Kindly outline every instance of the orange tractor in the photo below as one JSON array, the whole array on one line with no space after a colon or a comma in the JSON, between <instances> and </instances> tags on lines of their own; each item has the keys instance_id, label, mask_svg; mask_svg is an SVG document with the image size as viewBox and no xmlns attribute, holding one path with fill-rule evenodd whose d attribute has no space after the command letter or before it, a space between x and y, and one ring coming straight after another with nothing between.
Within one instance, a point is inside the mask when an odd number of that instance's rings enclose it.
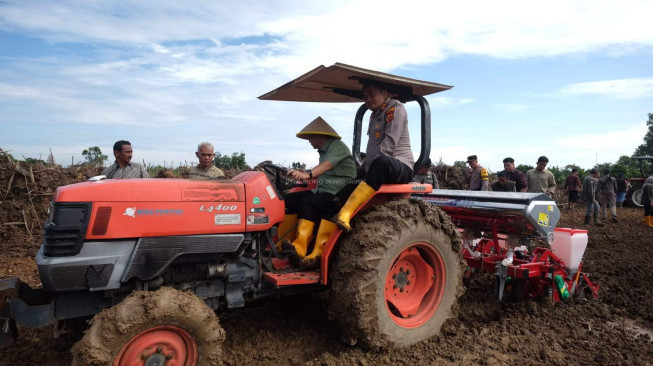
<instances>
[{"instance_id":1,"label":"orange tractor","mask_svg":"<svg viewBox=\"0 0 653 366\"><path fill-rule=\"evenodd\" d=\"M319 269L306 271L294 268L274 250L277 241L293 232L279 232L285 209L282 192L298 185L282 179L283 167L266 165L267 174L248 170L228 181L193 181L177 179L98 180L58 188L45 223L44 242L36 256L43 288L32 289L17 278L0 279L0 346L9 346L17 337L16 322L25 327L53 326L56 336L71 319L92 319L86 333L72 349L75 365L204 365L220 363L221 345L225 336L214 309L244 307L248 301L283 294L329 291L330 312L342 331L344 341L372 348L408 346L437 334L463 290L462 278L466 263L461 254L470 252L476 267L499 266L501 259L511 258L511 262L498 269L497 291L503 292L511 269L522 264L512 261L513 246L501 244L497 232L509 232L508 243L528 244L531 237L551 238L560 213L551 198L535 194L510 194L451 191L433 191L430 185L419 184L383 185L355 214L349 234L336 229L326 244ZM420 165L430 155L430 108L425 96L451 87L338 64L328 67L320 66L259 99L316 102L362 102L361 82L372 79L388 85L390 94L403 102L417 101L421 109ZM529 281L527 272L522 288L530 284L541 287L534 295L553 285L547 263L537 263L537 282ZM356 114L352 149L356 161L360 163L361 130L366 107L362 105ZM479 245L470 235L494 233L494 242ZM457 225L465 228L465 239L445 211L450 212Z\"/></svg>"}]
</instances>

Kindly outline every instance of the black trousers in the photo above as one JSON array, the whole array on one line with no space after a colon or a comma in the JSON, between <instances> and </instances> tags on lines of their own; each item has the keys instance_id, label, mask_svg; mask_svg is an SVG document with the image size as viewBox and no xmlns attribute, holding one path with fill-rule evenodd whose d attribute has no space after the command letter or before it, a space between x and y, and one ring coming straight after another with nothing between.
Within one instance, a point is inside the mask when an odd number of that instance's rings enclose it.
<instances>
[{"instance_id":1,"label":"black trousers","mask_svg":"<svg viewBox=\"0 0 653 366\"><path fill-rule=\"evenodd\" d=\"M653 216L653 207L650 206L650 204L644 204L644 216Z\"/></svg>"},{"instance_id":2,"label":"black trousers","mask_svg":"<svg viewBox=\"0 0 653 366\"><path fill-rule=\"evenodd\" d=\"M379 156L374 160L365 176L365 181L369 186L375 190L378 190L382 184L401 184L408 183L412 179L413 171L406 165L391 157L385 156Z\"/></svg>"},{"instance_id":3,"label":"black trousers","mask_svg":"<svg viewBox=\"0 0 653 366\"><path fill-rule=\"evenodd\" d=\"M304 219L319 224L321 219L329 219L339 211L340 207L335 195L328 193L314 193L309 190L304 191L295 192L284 195L286 214L297 214L299 219Z\"/></svg>"},{"instance_id":4,"label":"black trousers","mask_svg":"<svg viewBox=\"0 0 653 366\"><path fill-rule=\"evenodd\" d=\"M391 157L385 156L378 156L373 162L369 170L366 174L357 176L357 180L363 180L372 188L376 191L380 188L382 184L402 184L409 183L413 176L413 171L406 165ZM341 205L345 203L358 184L358 182L347 185L337 195L337 200Z\"/></svg>"}]
</instances>

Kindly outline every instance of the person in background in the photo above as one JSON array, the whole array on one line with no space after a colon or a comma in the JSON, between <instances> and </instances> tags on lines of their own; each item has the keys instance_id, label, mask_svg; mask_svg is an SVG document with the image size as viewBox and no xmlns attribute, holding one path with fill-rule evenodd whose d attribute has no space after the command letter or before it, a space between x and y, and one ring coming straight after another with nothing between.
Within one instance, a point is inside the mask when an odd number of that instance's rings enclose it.
<instances>
[{"instance_id":1,"label":"person in background","mask_svg":"<svg viewBox=\"0 0 653 366\"><path fill-rule=\"evenodd\" d=\"M413 176L413 170L414 160L411 148L407 115L404 105L400 101L390 98L387 88L384 84L375 81L371 81L364 84L362 90L362 96L367 108L372 111L369 122L368 131L368 141L364 166L364 180L356 186L335 218L336 223L342 230L351 231L350 219L359 207L369 200L383 184L402 184L410 182Z\"/></svg>"},{"instance_id":2,"label":"person in background","mask_svg":"<svg viewBox=\"0 0 653 366\"><path fill-rule=\"evenodd\" d=\"M115 160L114 164L104 169L101 174L106 176L109 179L120 179L143 178L151 178L143 165L131 162L133 153L132 147L130 142L125 140L120 140L114 143L113 150Z\"/></svg>"},{"instance_id":3,"label":"person in background","mask_svg":"<svg viewBox=\"0 0 653 366\"><path fill-rule=\"evenodd\" d=\"M501 192L516 192L516 183L513 181L507 179L507 173L504 171L497 173L498 179L499 180L491 185L492 191Z\"/></svg>"},{"instance_id":4,"label":"person in background","mask_svg":"<svg viewBox=\"0 0 653 366\"><path fill-rule=\"evenodd\" d=\"M478 159L476 155L471 155L467 157L467 162L470 167L466 170L466 174L469 178L469 190L476 191L489 191L489 172L478 163Z\"/></svg>"},{"instance_id":5,"label":"person in background","mask_svg":"<svg viewBox=\"0 0 653 366\"><path fill-rule=\"evenodd\" d=\"M602 219L606 221L607 211L609 207L612 215L612 222L618 222L616 210L616 201L617 183L615 178L610 176L610 169L603 169L604 176L600 178L597 187L598 192L599 196L599 202L603 205L601 210L602 214Z\"/></svg>"},{"instance_id":6,"label":"person in background","mask_svg":"<svg viewBox=\"0 0 653 366\"><path fill-rule=\"evenodd\" d=\"M552 173L546 169L549 159L545 156L540 156L537 161L536 167L527 171L526 176L527 184L529 193L544 193L552 197L555 191L556 185L555 179Z\"/></svg>"},{"instance_id":7,"label":"person in background","mask_svg":"<svg viewBox=\"0 0 653 366\"><path fill-rule=\"evenodd\" d=\"M581 197L586 205L585 224L590 224L590 218L593 212L594 221L595 225L602 226L599 216L599 212L600 208L598 201L596 199L597 184L599 175L598 170L594 167L583 181Z\"/></svg>"},{"instance_id":8,"label":"person in background","mask_svg":"<svg viewBox=\"0 0 653 366\"><path fill-rule=\"evenodd\" d=\"M282 250L290 254L290 259L293 264L305 268L313 268L319 265L323 249L332 232L336 230L336 224L327 219L337 213L340 207L336 200L336 195L356 177L356 165L349 149L334 129L322 117L318 117L296 134L298 138L308 140L312 147L318 151L319 157L319 163L308 172L294 169L288 171L288 176L296 180L317 180L315 189L284 194L287 215L297 214L297 236L295 240L283 239L281 243ZM306 253L316 228L317 233L313 250L310 254ZM291 221L284 218L284 222Z\"/></svg>"},{"instance_id":9,"label":"person in background","mask_svg":"<svg viewBox=\"0 0 653 366\"><path fill-rule=\"evenodd\" d=\"M433 165L430 158L427 158L422 166L418 169L416 174L412 178L411 182L415 182L423 184L431 184L434 189L439 189L439 184L435 172L429 170Z\"/></svg>"},{"instance_id":10,"label":"person in background","mask_svg":"<svg viewBox=\"0 0 653 366\"><path fill-rule=\"evenodd\" d=\"M199 160L198 165L191 167L189 174L189 179L206 180L220 178L225 178L225 173L214 165L214 148L212 144L208 142L202 142L197 146L196 156Z\"/></svg>"},{"instance_id":11,"label":"person in background","mask_svg":"<svg viewBox=\"0 0 653 366\"><path fill-rule=\"evenodd\" d=\"M647 226L653 227L653 176L649 176L645 182L642 188L642 197L641 201L643 205L644 209L644 221Z\"/></svg>"},{"instance_id":12,"label":"person in background","mask_svg":"<svg viewBox=\"0 0 653 366\"><path fill-rule=\"evenodd\" d=\"M576 202L580 199L580 195L579 191L583 188L579 177L578 176L578 169L573 168L571 174L567 176L565 183L565 187L568 193L569 205L569 210L573 210Z\"/></svg>"},{"instance_id":13,"label":"person in background","mask_svg":"<svg viewBox=\"0 0 653 366\"><path fill-rule=\"evenodd\" d=\"M621 208L622 207L625 200L628 189L628 182L625 177L623 173L619 173L617 180L617 207Z\"/></svg>"},{"instance_id":14,"label":"person in background","mask_svg":"<svg viewBox=\"0 0 653 366\"><path fill-rule=\"evenodd\" d=\"M515 182L517 192L527 192L527 183L525 175L520 171L516 169L514 163L514 159L510 157L506 157L503 161L505 171L507 175L507 179Z\"/></svg>"}]
</instances>

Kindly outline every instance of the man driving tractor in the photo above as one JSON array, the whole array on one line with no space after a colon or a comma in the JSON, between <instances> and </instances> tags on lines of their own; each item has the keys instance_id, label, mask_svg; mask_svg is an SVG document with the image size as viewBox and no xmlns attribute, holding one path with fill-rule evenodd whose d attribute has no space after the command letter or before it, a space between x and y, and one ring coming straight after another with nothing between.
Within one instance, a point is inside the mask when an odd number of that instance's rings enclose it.
<instances>
[{"instance_id":1,"label":"man driving tractor","mask_svg":"<svg viewBox=\"0 0 653 366\"><path fill-rule=\"evenodd\" d=\"M317 149L319 154L319 164L307 172L293 169L287 173L292 179L308 181L312 179L317 179L316 189L289 193L284 196L286 207L286 214L296 216L284 221L286 225L278 231L283 235L289 223L293 224L298 217L296 240L291 242L287 239L281 242L282 249L290 254L290 260L296 265L307 268L317 266L320 262L322 251L326 242L336 227L334 223L326 219L333 216L338 210L339 206L335 199L337 194L356 177L356 165L349 149L343 142L335 130L325 121L319 116L300 131L296 136L309 141L313 148ZM307 251L315 226L318 221L320 222L313 250L307 257Z\"/></svg>"}]
</instances>

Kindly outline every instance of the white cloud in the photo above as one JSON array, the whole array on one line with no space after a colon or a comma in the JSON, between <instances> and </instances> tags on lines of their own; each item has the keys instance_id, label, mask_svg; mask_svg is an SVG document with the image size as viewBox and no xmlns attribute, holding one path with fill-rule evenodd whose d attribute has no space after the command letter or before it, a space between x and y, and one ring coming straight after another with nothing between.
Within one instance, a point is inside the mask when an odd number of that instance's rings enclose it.
<instances>
[{"instance_id":1,"label":"white cloud","mask_svg":"<svg viewBox=\"0 0 653 366\"><path fill-rule=\"evenodd\" d=\"M631 78L627 79L621 79L576 83L565 87L559 90L558 94L562 96L587 95L599 95L611 98L624 99L631 99L653 97L653 78Z\"/></svg>"},{"instance_id":2,"label":"white cloud","mask_svg":"<svg viewBox=\"0 0 653 366\"><path fill-rule=\"evenodd\" d=\"M337 61L383 71L434 63L455 55L479 55L507 59L595 52L631 52L653 45L653 33L648 28L653 2L641 0L615 2L611 0L579 1L555 0L539 3L516 1L483 2L473 1L419 1L399 5L393 1L263 1L216 2L212 0L184 2L170 0L130 3L76 0L29 2L12 0L0 2L0 30L43 39L66 50L46 57L2 58L0 95L24 102L45 123L82 129L99 125L103 133L83 136L84 143L71 142L76 152L81 144L107 144L128 135L140 140L140 151L148 161L195 158L180 145L194 146L207 138L226 152L246 150L248 161L255 164L268 157L280 162L288 156L315 159L314 150L300 156L287 142L307 123L320 114L350 142L354 105L330 105L260 102L255 98L320 64L328 65ZM577 83L561 90L568 95L598 93L603 90L626 97L651 96L651 78L613 84ZM454 110L477 103L475 97L427 97L433 109ZM435 147L431 156L454 160L464 159L470 147ZM25 114L1 115L3 121L22 123L29 118ZM516 103L497 106L514 112L530 106ZM519 149L526 154L538 154L532 144ZM494 154L490 147L484 153L488 163ZM70 54L66 47L84 49L78 54ZM279 146L272 146L266 141L276 141Z\"/></svg>"},{"instance_id":3,"label":"white cloud","mask_svg":"<svg viewBox=\"0 0 653 366\"><path fill-rule=\"evenodd\" d=\"M42 95L38 89L27 87L16 86L4 83L0 83L0 95L10 98L28 98L30 99L39 97Z\"/></svg>"}]
</instances>

